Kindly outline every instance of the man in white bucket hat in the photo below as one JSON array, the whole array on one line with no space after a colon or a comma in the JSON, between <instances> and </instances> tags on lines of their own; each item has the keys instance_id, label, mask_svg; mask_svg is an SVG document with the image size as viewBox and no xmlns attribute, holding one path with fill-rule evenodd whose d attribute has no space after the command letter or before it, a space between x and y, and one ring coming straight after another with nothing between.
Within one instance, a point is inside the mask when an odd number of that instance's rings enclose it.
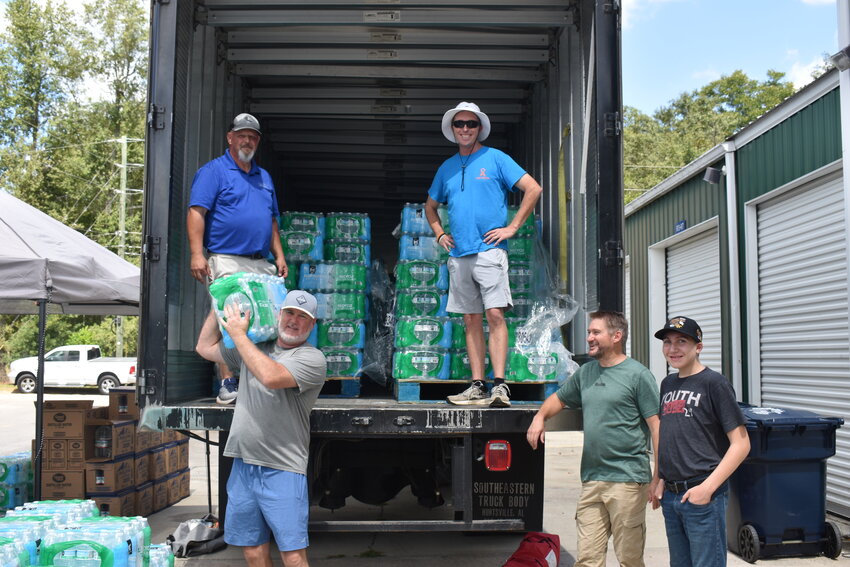
<instances>
[{"instance_id":1,"label":"man in white bucket hat","mask_svg":"<svg viewBox=\"0 0 850 567\"><path fill-rule=\"evenodd\" d=\"M464 392L446 398L451 405L510 406L510 392L504 381L508 348L508 335L504 313L513 307L508 275L507 239L513 237L532 212L542 192L540 185L508 155L499 150L481 145L491 132L490 119L475 103L461 102L444 113L441 126L443 134L449 141L458 145L458 152L440 166L429 190L425 209L427 218L440 246L449 253L450 287L447 308L449 312L463 314L467 350L473 382ZM484 313L489 326L488 348L494 377L493 387L488 395L485 384L485 341L483 325ZM512 219L508 219L508 195L517 189L524 193L518 211ZM442 203L448 206L451 235L444 230L438 214L438 206Z\"/></svg>"}]
</instances>

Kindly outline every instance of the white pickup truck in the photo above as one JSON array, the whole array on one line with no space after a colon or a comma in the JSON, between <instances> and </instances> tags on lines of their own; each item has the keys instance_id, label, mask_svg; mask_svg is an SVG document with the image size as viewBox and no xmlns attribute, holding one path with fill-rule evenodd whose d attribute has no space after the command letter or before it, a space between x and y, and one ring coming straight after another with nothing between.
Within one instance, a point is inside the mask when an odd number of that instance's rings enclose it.
<instances>
[{"instance_id":1,"label":"white pickup truck","mask_svg":"<svg viewBox=\"0 0 850 567\"><path fill-rule=\"evenodd\" d=\"M77 387L96 386L101 393L107 394L111 388L136 383L136 359L127 357L102 357L100 347L96 345L67 345L55 348L45 354L44 375L44 386L49 387ZM35 391L38 360L36 356L13 360L10 365L10 377L20 392L30 393Z\"/></svg>"}]
</instances>

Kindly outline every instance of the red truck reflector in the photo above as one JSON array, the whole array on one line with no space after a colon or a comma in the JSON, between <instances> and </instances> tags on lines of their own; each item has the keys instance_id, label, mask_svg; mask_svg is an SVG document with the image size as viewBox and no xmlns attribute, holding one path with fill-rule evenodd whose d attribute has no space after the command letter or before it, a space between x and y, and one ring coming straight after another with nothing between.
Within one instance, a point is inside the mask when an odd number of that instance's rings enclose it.
<instances>
[{"instance_id":1,"label":"red truck reflector","mask_svg":"<svg viewBox=\"0 0 850 567\"><path fill-rule=\"evenodd\" d=\"M505 440L489 440L486 445L485 450L485 465L488 471L493 471L497 472L509 470L511 465L511 450L510 443Z\"/></svg>"}]
</instances>

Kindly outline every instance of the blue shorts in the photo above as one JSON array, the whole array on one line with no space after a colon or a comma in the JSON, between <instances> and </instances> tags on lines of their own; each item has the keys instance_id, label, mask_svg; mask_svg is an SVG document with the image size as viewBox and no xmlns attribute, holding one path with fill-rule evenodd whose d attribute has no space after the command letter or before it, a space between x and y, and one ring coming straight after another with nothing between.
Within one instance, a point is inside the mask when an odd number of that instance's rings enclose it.
<instances>
[{"instance_id":1,"label":"blue shorts","mask_svg":"<svg viewBox=\"0 0 850 567\"><path fill-rule=\"evenodd\" d=\"M308 533L309 501L306 475L245 463L239 458L234 458L231 472L227 482L228 501L225 519L225 542L232 545L247 547L261 545L269 542L269 534L273 533L276 544L281 551L293 551L306 548L309 544Z\"/></svg>"}]
</instances>

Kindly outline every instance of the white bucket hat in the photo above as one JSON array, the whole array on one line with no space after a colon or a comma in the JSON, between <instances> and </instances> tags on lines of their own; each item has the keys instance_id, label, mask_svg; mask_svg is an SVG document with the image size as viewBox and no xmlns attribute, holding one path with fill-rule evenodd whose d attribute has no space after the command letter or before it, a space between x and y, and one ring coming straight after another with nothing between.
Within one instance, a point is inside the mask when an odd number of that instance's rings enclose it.
<instances>
[{"instance_id":1,"label":"white bucket hat","mask_svg":"<svg viewBox=\"0 0 850 567\"><path fill-rule=\"evenodd\" d=\"M460 102L456 107L445 112L442 119L442 132L446 138L453 143L457 142L453 133L451 123L458 112L465 111L474 113L479 119L481 123L478 141L484 141L489 135L491 128L490 122L488 116L480 110L478 106L474 103L466 102Z\"/></svg>"}]
</instances>

